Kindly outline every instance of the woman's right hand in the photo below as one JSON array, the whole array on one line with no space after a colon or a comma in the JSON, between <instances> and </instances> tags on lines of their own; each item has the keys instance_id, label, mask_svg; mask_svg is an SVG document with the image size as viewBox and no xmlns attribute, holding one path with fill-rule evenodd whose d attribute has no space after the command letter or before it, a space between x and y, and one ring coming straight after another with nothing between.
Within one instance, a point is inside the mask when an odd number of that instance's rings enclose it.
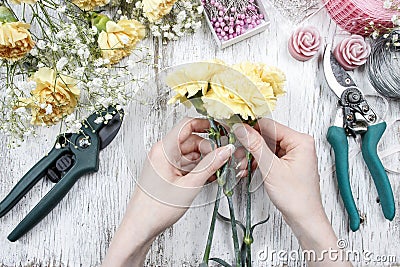
<instances>
[{"instance_id":1,"label":"woman's right hand","mask_svg":"<svg viewBox=\"0 0 400 267\"><path fill-rule=\"evenodd\" d=\"M291 228L298 239L303 249L312 249L319 255L324 250L332 249L337 250L337 239L323 208L320 191L318 168L314 140L311 136L297 132L270 119L261 119L253 128L246 124L236 124L232 127L236 137L253 156L262 174L266 191L274 205L280 210L285 220ZM346 261L335 262L327 259L321 262L309 262L309 266L352 266Z\"/></svg>"}]
</instances>

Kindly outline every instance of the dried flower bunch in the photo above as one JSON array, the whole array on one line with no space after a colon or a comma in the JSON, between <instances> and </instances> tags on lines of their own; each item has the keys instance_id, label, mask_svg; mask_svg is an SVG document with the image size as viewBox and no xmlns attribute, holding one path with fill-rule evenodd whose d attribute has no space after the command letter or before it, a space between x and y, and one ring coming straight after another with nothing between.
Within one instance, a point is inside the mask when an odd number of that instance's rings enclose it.
<instances>
[{"instance_id":1,"label":"dried flower bunch","mask_svg":"<svg viewBox=\"0 0 400 267\"><path fill-rule=\"evenodd\" d=\"M217 147L221 146L221 137L226 136L230 144L235 144L235 136L229 129L235 123L241 122L254 125L258 119L267 115L275 108L277 99L285 93L284 89L285 77L284 73L278 69L261 63L254 63L246 62L229 66L219 60L210 62L201 62L184 65L167 76L166 83L176 95L170 99L169 104L179 102L189 106L194 106L197 112L207 117L210 123L209 137ZM218 188L212 219L201 267L209 266L209 261L214 261L224 266L247 266L251 266L251 245L253 241L253 231L256 226L267 222L268 218L253 225L251 221L251 198L250 185L252 177L252 172L248 170L247 181L247 190L246 225L235 219L235 211L232 199L234 188L237 183L233 155L230 160L216 173ZM231 265L219 258L210 258L210 254L217 215L221 219L231 223L233 245L235 253L235 264ZM222 191L228 202L230 218L223 217L218 211ZM243 243L239 247L238 228L243 231ZM248 166L251 166L252 155L247 151Z\"/></svg>"},{"instance_id":2,"label":"dried flower bunch","mask_svg":"<svg viewBox=\"0 0 400 267\"><path fill-rule=\"evenodd\" d=\"M146 47L140 47L139 43L150 29L155 34L154 27L165 27L170 18L180 19L178 24L169 23L169 31L155 36L162 36L166 39L176 39L184 32L192 31L200 27L201 7L189 1L153 0L137 1L131 6L118 2L125 9L116 11L120 19L112 19L111 13L103 9L116 7L107 0L14 0L0 5L0 83L5 90L0 99L0 107L3 111L0 115L0 131L9 137L10 146L14 147L20 145L27 137L36 135L37 127L58 125L61 131L79 131L83 119L98 108L113 105L121 109L134 95L138 87L137 83L143 81L136 71L141 64L149 64L151 55ZM120 15L124 13L132 14L129 18ZM108 120L99 118L98 123Z\"/></svg>"}]
</instances>

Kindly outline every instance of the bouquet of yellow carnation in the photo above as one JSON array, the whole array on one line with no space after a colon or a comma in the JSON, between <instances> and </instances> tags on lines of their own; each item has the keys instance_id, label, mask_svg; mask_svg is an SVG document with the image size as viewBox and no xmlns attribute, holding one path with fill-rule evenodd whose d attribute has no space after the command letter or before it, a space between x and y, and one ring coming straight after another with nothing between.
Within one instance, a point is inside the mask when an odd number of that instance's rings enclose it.
<instances>
[{"instance_id":1,"label":"bouquet of yellow carnation","mask_svg":"<svg viewBox=\"0 0 400 267\"><path fill-rule=\"evenodd\" d=\"M235 144L235 136L228 129L234 124L240 122L254 125L257 120L269 114L276 106L277 98L285 93L284 87L285 79L284 73L277 68L260 63L253 63L247 62L229 66L220 61L202 62L184 65L166 77L166 82L175 94L170 100L170 104L178 102L190 106L194 106L197 112L207 117L210 123L209 138L215 143L217 147L221 146L221 137L225 135L231 144ZM211 260L225 266L232 266L220 258L210 258L210 253L217 214L221 219L231 223L233 243L235 252L235 266L251 266L251 245L253 241L253 231L256 226L267 222L268 218L252 226L251 221L251 206L250 185L252 178L251 168L252 164L252 156L248 151L246 155L248 163L247 190L246 225L236 220L232 197L234 187L237 183L233 156L216 174L218 187L212 219L202 263L199 267L206 267ZM219 200L223 191L227 199L230 212L230 219L218 214ZM240 247L239 242L237 226L243 231L243 241Z\"/></svg>"},{"instance_id":2,"label":"bouquet of yellow carnation","mask_svg":"<svg viewBox=\"0 0 400 267\"><path fill-rule=\"evenodd\" d=\"M213 62L204 62L194 63L184 66L171 74L167 77L166 84L177 93L169 102L171 104L177 101L184 103L188 101L193 104L200 113L211 117L217 120L227 120L234 119L237 115L242 121L249 122L268 115L276 106L277 98L285 93L284 89L285 77L284 73L275 67L271 67L261 63L251 63L247 62L230 66L226 65L220 61Z\"/></svg>"}]
</instances>

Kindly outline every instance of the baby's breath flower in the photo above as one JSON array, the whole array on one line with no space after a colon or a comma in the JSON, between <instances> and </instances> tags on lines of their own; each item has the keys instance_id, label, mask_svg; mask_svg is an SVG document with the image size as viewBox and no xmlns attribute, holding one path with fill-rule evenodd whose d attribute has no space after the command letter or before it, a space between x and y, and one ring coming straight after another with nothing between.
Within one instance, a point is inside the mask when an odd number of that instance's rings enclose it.
<instances>
[{"instance_id":1,"label":"baby's breath flower","mask_svg":"<svg viewBox=\"0 0 400 267\"><path fill-rule=\"evenodd\" d=\"M202 14L204 10L204 9L203 5L199 5L196 9L198 14Z\"/></svg>"},{"instance_id":2,"label":"baby's breath flower","mask_svg":"<svg viewBox=\"0 0 400 267\"><path fill-rule=\"evenodd\" d=\"M56 65L56 69L59 71L61 71L65 66L68 62L68 59L65 57L61 57L58 61Z\"/></svg>"},{"instance_id":3,"label":"baby's breath flower","mask_svg":"<svg viewBox=\"0 0 400 267\"><path fill-rule=\"evenodd\" d=\"M187 11L183 10L182 11L178 13L177 18L178 23L181 22L183 22L186 18L187 17L186 12Z\"/></svg>"},{"instance_id":4,"label":"baby's breath flower","mask_svg":"<svg viewBox=\"0 0 400 267\"><path fill-rule=\"evenodd\" d=\"M383 6L385 9L390 9L391 8L393 4L392 0L385 0Z\"/></svg>"},{"instance_id":5,"label":"baby's breath flower","mask_svg":"<svg viewBox=\"0 0 400 267\"><path fill-rule=\"evenodd\" d=\"M66 11L66 7L64 4L63 6L59 6L56 10L57 12L64 13Z\"/></svg>"},{"instance_id":6,"label":"baby's breath flower","mask_svg":"<svg viewBox=\"0 0 400 267\"><path fill-rule=\"evenodd\" d=\"M394 14L391 19L392 23L397 26L400 26L400 19L398 15Z\"/></svg>"},{"instance_id":7,"label":"baby's breath flower","mask_svg":"<svg viewBox=\"0 0 400 267\"><path fill-rule=\"evenodd\" d=\"M193 7L190 1L184 1L183 4L185 9L190 11L191 9L192 11L192 7Z\"/></svg>"},{"instance_id":8,"label":"baby's breath flower","mask_svg":"<svg viewBox=\"0 0 400 267\"><path fill-rule=\"evenodd\" d=\"M47 104L47 106L45 108L45 114L48 115L52 114L53 112L53 106L51 104Z\"/></svg>"},{"instance_id":9,"label":"baby's breath flower","mask_svg":"<svg viewBox=\"0 0 400 267\"><path fill-rule=\"evenodd\" d=\"M104 118L100 116L99 117L98 116L94 122L97 124L100 124L104 122Z\"/></svg>"},{"instance_id":10,"label":"baby's breath flower","mask_svg":"<svg viewBox=\"0 0 400 267\"><path fill-rule=\"evenodd\" d=\"M142 2L141 1L137 1L135 4L135 7L138 8L142 8L143 6Z\"/></svg>"},{"instance_id":11,"label":"baby's breath flower","mask_svg":"<svg viewBox=\"0 0 400 267\"><path fill-rule=\"evenodd\" d=\"M44 40L40 40L36 43L36 47L39 49L45 49L47 44L46 43Z\"/></svg>"},{"instance_id":12,"label":"baby's breath flower","mask_svg":"<svg viewBox=\"0 0 400 267\"><path fill-rule=\"evenodd\" d=\"M107 121L112 119L114 117L110 114L106 114L104 117L105 121L106 119Z\"/></svg>"},{"instance_id":13,"label":"baby's breath flower","mask_svg":"<svg viewBox=\"0 0 400 267\"><path fill-rule=\"evenodd\" d=\"M399 39L399 35L397 34L393 34L392 38L392 42L394 43L398 41Z\"/></svg>"},{"instance_id":14,"label":"baby's breath flower","mask_svg":"<svg viewBox=\"0 0 400 267\"><path fill-rule=\"evenodd\" d=\"M83 13L68 3L61 4L46 0L43 9L33 9L34 16L25 13L25 20L35 24L34 31L38 43L32 48L27 47L27 56L20 59L18 63L3 61L3 64L10 64L6 70L5 65L0 65L0 88L4 88L3 93L0 97L0 109L4 111L0 115L0 132L9 138L12 147L17 146L28 136L36 136L35 128L30 123L40 126L48 126L64 121L61 125L62 131L79 131L82 119L102 107L119 104L125 105L132 97L131 93L137 88L131 83L140 80L137 70L139 64L148 64L149 55L147 51L143 50L143 59L136 58L127 62L126 66L111 67L112 58L103 58L97 42L98 36L105 32L108 19L101 21L105 16L98 15L99 22L103 22L104 28L96 27L94 19L88 24L88 15L92 18L91 12ZM134 10L137 21L142 21L146 26L158 25L154 29L155 35L163 35L159 27L168 23L162 20L151 24L143 15L143 10ZM4 19L4 23L16 22L13 14L6 8L0 6L0 19ZM134 51L136 43L122 34L118 40L129 47L129 51ZM131 13L124 8L120 13L122 20L132 19ZM104 3L109 0L77 0L75 1L96 3L100 1ZM51 9L51 17L47 18L42 12L46 9ZM136 6L141 9L143 3L135 0L131 7ZM140 40L145 33L136 35L135 40ZM37 0L14 0L22 2L35 1ZM38 79L45 76L50 75L49 79ZM30 80L27 73L33 73ZM3 11L8 13L4 16ZM69 85L64 87L65 83Z\"/></svg>"}]
</instances>

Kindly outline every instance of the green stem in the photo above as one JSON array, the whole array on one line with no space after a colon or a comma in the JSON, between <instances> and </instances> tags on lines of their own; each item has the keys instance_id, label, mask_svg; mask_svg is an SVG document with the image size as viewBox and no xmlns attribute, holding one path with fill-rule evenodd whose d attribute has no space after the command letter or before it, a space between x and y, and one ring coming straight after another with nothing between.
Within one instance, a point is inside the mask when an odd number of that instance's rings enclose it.
<instances>
[{"instance_id":1,"label":"green stem","mask_svg":"<svg viewBox=\"0 0 400 267\"><path fill-rule=\"evenodd\" d=\"M236 221L233 202L232 197L233 193L233 189L236 182L234 173L233 171L228 173L226 176L226 180L227 180L225 185L224 192L227 198L230 216L232 235L233 242L235 254L235 257L236 267L240 267L242 266L241 259L241 253L239 245L238 236L237 232ZM234 145L235 141L235 137L233 133L229 133L229 143ZM232 164L231 160L230 162L230 166Z\"/></svg>"},{"instance_id":2,"label":"green stem","mask_svg":"<svg viewBox=\"0 0 400 267\"><path fill-rule=\"evenodd\" d=\"M208 266L208 263L211 249L212 245L213 236L214 236L215 225L217 217L220 201L222 189L224 184L222 183L221 182L221 176L222 172L220 168L216 173L218 184L217 194L216 197L210 226L208 236L205 250L202 263L202 266ZM221 146L220 134L219 133L218 128L213 118L208 118L210 125L210 137L216 142L216 146L219 147ZM226 163L222 168L223 170L226 166Z\"/></svg>"},{"instance_id":3,"label":"green stem","mask_svg":"<svg viewBox=\"0 0 400 267\"><path fill-rule=\"evenodd\" d=\"M220 199L222 190L222 186L218 185L217 193L212 216L211 224L209 230L208 237L204 254L203 259L203 263L205 263L207 267L208 265L208 263L211 249L212 243L215 227L216 220L219 207Z\"/></svg>"},{"instance_id":4,"label":"green stem","mask_svg":"<svg viewBox=\"0 0 400 267\"><path fill-rule=\"evenodd\" d=\"M227 197L230 215L231 225L232 231L232 235L234 246L236 262L236 267L241 267L241 256L240 251L238 238L236 225L236 221L235 216L233 203L231 194L227 194L226 197Z\"/></svg>"},{"instance_id":5,"label":"green stem","mask_svg":"<svg viewBox=\"0 0 400 267\"><path fill-rule=\"evenodd\" d=\"M247 150L246 155L248 162L247 169L248 167L247 184L247 190L246 192L247 196L246 217L246 229L245 233L244 242L246 245L246 265L247 267L251 267L252 266L251 255L251 244L253 243L253 239L251 231L251 201L250 186L252 177L251 166L252 155Z\"/></svg>"}]
</instances>

